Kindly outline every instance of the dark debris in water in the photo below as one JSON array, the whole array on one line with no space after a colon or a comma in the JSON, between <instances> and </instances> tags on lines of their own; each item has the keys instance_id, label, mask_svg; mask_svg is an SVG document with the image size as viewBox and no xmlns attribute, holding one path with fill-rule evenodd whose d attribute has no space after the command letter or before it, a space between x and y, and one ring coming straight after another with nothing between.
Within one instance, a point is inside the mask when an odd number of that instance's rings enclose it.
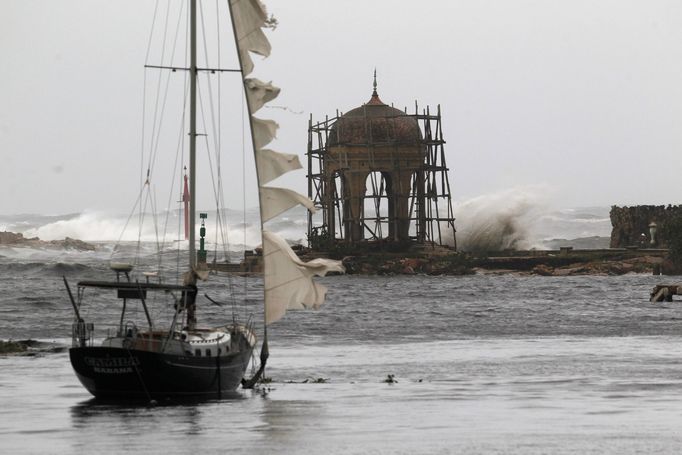
<instances>
[{"instance_id":1,"label":"dark debris in water","mask_svg":"<svg viewBox=\"0 0 682 455\"><path fill-rule=\"evenodd\" d=\"M303 383L314 383L318 384L323 383L327 383L329 380L329 378L325 378L319 377L317 378L308 378L303 381Z\"/></svg>"},{"instance_id":2,"label":"dark debris in water","mask_svg":"<svg viewBox=\"0 0 682 455\"><path fill-rule=\"evenodd\" d=\"M68 347L56 343L36 341L38 340L26 339L28 340L0 340L0 355L13 355L34 356L46 353L55 353L64 352Z\"/></svg>"},{"instance_id":3,"label":"dark debris in water","mask_svg":"<svg viewBox=\"0 0 682 455\"><path fill-rule=\"evenodd\" d=\"M25 343L10 340L6 341L0 339L0 354L13 354L22 353L26 351L27 347Z\"/></svg>"},{"instance_id":4,"label":"dark debris in water","mask_svg":"<svg viewBox=\"0 0 682 455\"><path fill-rule=\"evenodd\" d=\"M325 378L319 377L317 378L307 378L301 381L292 381L294 380L287 381L287 383L292 384L309 384L307 383L316 384L324 384L329 382L331 378Z\"/></svg>"},{"instance_id":5,"label":"dark debris in water","mask_svg":"<svg viewBox=\"0 0 682 455\"><path fill-rule=\"evenodd\" d=\"M396 377L392 374L388 374L387 377L383 382L390 384L398 383L397 379L394 378Z\"/></svg>"}]
</instances>

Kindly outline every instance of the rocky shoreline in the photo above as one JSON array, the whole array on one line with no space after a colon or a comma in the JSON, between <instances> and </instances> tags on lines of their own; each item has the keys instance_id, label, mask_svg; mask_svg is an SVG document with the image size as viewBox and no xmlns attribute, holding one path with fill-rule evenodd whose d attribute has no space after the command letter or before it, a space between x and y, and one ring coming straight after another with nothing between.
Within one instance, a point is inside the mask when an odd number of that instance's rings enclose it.
<instances>
[{"instance_id":1,"label":"rocky shoreline","mask_svg":"<svg viewBox=\"0 0 682 455\"><path fill-rule=\"evenodd\" d=\"M26 238L22 235L24 234L5 231L0 233L0 247L21 247L38 248L61 249L71 249L81 251L95 251L96 249L95 245L76 239L68 237L62 240L58 240L46 241L42 240L37 237L30 238Z\"/></svg>"},{"instance_id":2,"label":"rocky shoreline","mask_svg":"<svg viewBox=\"0 0 682 455\"><path fill-rule=\"evenodd\" d=\"M604 276L613 275L622 275L630 273L647 274L660 274L661 267L664 259L646 256L641 258L631 259L619 261L599 261L577 262L561 266L554 266L543 264L539 264L529 271L514 271L522 274L546 276L569 276L592 275L600 275Z\"/></svg>"},{"instance_id":3,"label":"rocky shoreline","mask_svg":"<svg viewBox=\"0 0 682 455\"><path fill-rule=\"evenodd\" d=\"M403 251L389 251L374 249L350 251L315 252L298 245L296 251L305 261L320 257L330 257L342 261L348 275L413 275L417 274L455 276L479 273L502 274L513 273L525 275L556 276L599 275L621 275L629 273L677 274L671 262L667 258L667 249L614 249L574 250L570 248L551 250L508 251L474 255L455 251L445 247L433 246L408 248ZM0 247L20 247L58 249L69 249L81 251L96 251L96 245L67 237L62 240L45 241L36 237L26 238L22 233L0 232ZM260 257L252 253L243 263L223 270L232 273L259 273Z\"/></svg>"},{"instance_id":4,"label":"rocky shoreline","mask_svg":"<svg viewBox=\"0 0 682 455\"><path fill-rule=\"evenodd\" d=\"M673 265L667 258L667 250L659 249L610 249L576 250L565 248L557 250L545 250L511 251L474 255L453 251L446 248L427 248L416 251L406 251L402 253L373 252L362 255L349 255L333 258L342 260L347 274L372 275L412 275L416 274L437 275L465 275L478 273L553 276L599 275L621 275L629 273L664 274L676 274ZM304 253L306 259L314 257Z\"/></svg>"},{"instance_id":5,"label":"rocky shoreline","mask_svg":"<svg viewBox=\"0 0 682 455\"><path fill-rule=\"evenodd\" d=\"M428 258L405 257L396 259L368 260L364 258L350 257L343 258L343 263L346 268L347 274L370 275L413 275L418 274L441 275L500 274L537 275L542 276L611 275L620 275L632 273L660 274L665 261L661 258L648 256L624 260L598 261L577 261L564 264L539 263L531 268L500 263L487 259L473 258L468 261L461 258L446 258L435 260Z\"/></svg>"}]
</instances>

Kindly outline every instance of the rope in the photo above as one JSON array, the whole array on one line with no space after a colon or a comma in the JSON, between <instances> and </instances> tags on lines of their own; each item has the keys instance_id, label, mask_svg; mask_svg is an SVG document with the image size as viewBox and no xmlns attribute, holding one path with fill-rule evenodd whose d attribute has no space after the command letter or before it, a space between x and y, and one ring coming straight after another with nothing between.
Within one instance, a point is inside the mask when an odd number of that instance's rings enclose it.
<instances>
[{"instance_id":1,"label":"rope","mask_svg":"<svg viewBox=\"0 0 682 455\"><path fill-rule=\"evenodd\" d=\"M209 158L209 163L211 166L211 175L216 205L216 215L217 219L216 240L218 232L220 232L222 241L224 255L227 256L225 232L226 230L223 225L224 220L221 214L221 180L220 153L221 149L220 144L220 122L216 125L216 110L213 103L214 98L213 93L213 89L210 76L207 74L207 82L209 105L211 116L211 127L213 132L214 146L214 152L216 156L216 172L218 176L216 185L216 180L213 174L213 168L210 159L210 153L206 136L207 151ZM209 55L207 46L206 29L203 12L203 8L200 3L200 15L202 27L202 33L205 57L207 67ZM206 129L207 126L202 105L202 120ZM218 66L220 69L220 51L218 48ZM218 104L220 101L220 92L218 89ZM220 117L220 104L218 110L218 117ZM219 37L219 27L217 30ZM216 251L217 249L217 239L216 241ZM220 76L217 81L220 82ZM216 14L216 17L220 15Z\"/></svg>"},{"instance_id":2,"label":"rope","mask_svg":"<svg viewBox=\"0 0 682 455\"><path fill-rule=\"evenodd\" d=\"M220 235L223 253L226 260L229 256L228 247L228 231L224 211L224 197L222 188L221 152L221 132L220 123L221 109L220 77L218 77L218 110L214 105L213 87L210 75L206 76L210 116L210 126L213 133L213 142L216 166L215 173L211 156L208 136L205 136L205 142L209 164L210 174L216 207L216 229L215 256L217 256L218 242L218 233ZM200 16L202 28L203 47L207 66L209 56L206 33L207 28L204 20L203 7L200 3ZM202 122L205 130L210 129L207 121L201 88L199 85L198 92L200 109ZM234 312L235 298L234 286L232 276L227 275L228 289ZM219 14L216 14L217 37L219 42L220 30ZM220 47L218 46L217 61L220 68ZM216 0L216 11L218 11L218 4ZM218 121L216 124L216 110Z\"/></svg>"},{"instance_id":3,"label":"rope","mask_svg":"<svg viewBox=\"0 0 682 455\"><path fill-rule=\"evenodd\" d=\"M218 202L220 208L224 208L224 197L222 185L222 170L221 163L222 141L222 127L217 130L217 141L216 160L218 179L218 192L220 199ZM221 47L220 30L222 30L220 22L220 10L218 0L216 0L215 5L216 29L218 32L216 35L217 62L217 67L221 69ZM223 241L225 261L228 261L229 230L227 228L226 220L223 220L224 216L224 211L219 211L216 215L221 221L225 221L226 228ZM221 83L222 79L218 76L217 81L218 103L218 116L217 124L222 126L222 104ZM216 230L215 237L214 258L217 258L218 244L218 230Z\"/></svg>"},{"instance_id":4,"label":"rope","mask_svg":"<svg viewBox=\"0 0 682 455\"><path fill-rule=\"evenodd\" d=\"M218 191L218 186L216 183L216 179L213 168L213 164L210 152L210 144L206 135L204 138L207 151L207 155L209 164L210 174L214 196L216 203L216 214L217 220L216 227L223 234L227 227L223 225L223 218L221 214L220 195ZM199 109L204 127L206 128L207 125L201 88L199 85L198 89ZM234 309L234 287L231 275L227 275L228 290ZM225 238L222 234L224 256L225 254L226 258L228 254L225 248ZM213 104L210 102L212 120L214 118L214 113ZM212 123L214 133L216 131L215 122Z\"/></svg>"},{"instance_id":5,"label":"rope","mask_svg":"<svg viewBox=\"0 0 682 455\"><path fill-rule=\"evenodd\" d=\"M126 348L126 352L127 351L131 360L132 365L135 370L141 385L150 403L154 401L153 400L146 386L137 366L130 350L127 346Z\"/></svg>"},{"instance_id":6,"label":"rope","mask_svg":"<svg viewBox=\"0 0 682 455\"><path fill-rule=\"evenodd\" d=\"M154 148L154 142L157 125L159 106L160 95L162 75L162 71L158 70L158 78L156 94L156 98L153 120L150 148L150 154L147 168L149 169L153 160L154 154L153 152ZM160 64L163 65L165 57L165 51L170 11L170 5L168 5L166 12L166 17L163 34Z\"/></svg>"},{"instance_id":7,"label":"rope","mask_svg":"<svg viewBox=\"0 0 682 455\"><path fill-rule=\"evenodd\" d=\"M136 201L129 215L118 239L113 248L112 253L110 257L110 261L112 259L117 249L120 244L124 234L131 219L135 213L144 191L144 185L140 190Z\"/></svg>"},{"instance_id":8,"label":"rope","mask_svg":"<svg viewBox=\"0 0 682 455\"><path fill-rule=\"evenodd\" d=\"M241 141L242 151L241 149L242 157L242 211L243 217L242 224L243 228L242 232L243 238L242 243L246 250L246 225L247 227L246 218L246 155L245 126L246 122L245 115L246 111L245 104L245 94L243 94L243 88L239 89L242 93L240 97L241 99ZM248 294L247 287L248 289L248 276L245 274L243 278L243 298L245 302ZM242 317L245 317L247 312L244 305Z\"/></svg>"},{"instance_id":9,"label":"rope","mask_svg":"<svg viewBox=\"0 0 682 455\"><path fill-rule=\"evenodd\" d=\"M162 72L159 71L154 117L154 127L151 135L150 154L148 164L148 170L153 171L154 165L156 161L160 141L161 129L165 115L171 78L171 72L167 72L163 100L161 101L160 93L162 85ZM178 15L178 19L175 30L175 35L170 55L170 65L172 66L174 62L174 57L176 52L182 15L182 6ZM162 65L165 58L165 46L168 24L168 17L170 14L170 6L166 21L166 26L164 32L164 44L162 48L161 63ZM161 106L161 111L159 114L159 106Z\"/></svg>"},{"instance_id":10,"label":"rope","mask_svg":"<svg viewBox=\"0 0 682 455\"><path fill-rule=\"evenodd\" d=\"M158 266L160 271L163 261L162 253L165 247L165 241L168 230L169 221L173 199L174 190L176 181L176 174L179 162L184 162L184 126L186 117L187 99L189 89L188 78L185 74L184 89L183 108L177 142L176 151L171 180L171 186L168 197L168 202L166 208L166 213L161 246L159 247ZM182 221L182 217L178 216L177 242L181 242ZM180 261L178 248L177 267L178 271ZM183 177L183 173L180 171L180 181ZM178 214L181 212L178 209Z\"/></svg>"}]
</instances>

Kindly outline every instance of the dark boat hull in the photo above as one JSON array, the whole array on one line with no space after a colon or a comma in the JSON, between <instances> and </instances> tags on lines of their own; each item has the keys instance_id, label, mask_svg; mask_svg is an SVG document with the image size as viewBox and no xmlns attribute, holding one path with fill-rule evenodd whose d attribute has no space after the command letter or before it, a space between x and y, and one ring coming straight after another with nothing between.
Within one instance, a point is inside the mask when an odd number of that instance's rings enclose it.
<instances>
[{"instance_id":1,"label":"dark boat hull","mask_svg":"<svg viewBox=\"0 0 682 455\"><path fill-rule=\"evenodd\" d=\"M238 389L250 359L252 349L246 349L226 356L214 357L200 357L175 355L131 349L108 347L76 347L69 350L72 365L78 378L85 388L97 398L112 399L156 399L172 397L219 397Z\"/></svg>"}]
</instances>

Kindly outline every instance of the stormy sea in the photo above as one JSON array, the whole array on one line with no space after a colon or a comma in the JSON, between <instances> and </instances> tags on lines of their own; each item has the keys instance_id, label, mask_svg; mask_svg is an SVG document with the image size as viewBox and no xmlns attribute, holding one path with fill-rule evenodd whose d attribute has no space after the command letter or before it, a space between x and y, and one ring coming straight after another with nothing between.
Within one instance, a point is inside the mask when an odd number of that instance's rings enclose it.
<instances>
[{"instance_id":1,"label":"stormy sea","mask_svg":"<svg viewBox=\"0 0 682 455\"><path fill-rule=\"evenodd\" d=\"M464 276L332 276L319 280L330 289L326 304L317 312L291 312L269 328L270 358L266 374L270 382L253 391L242 390L227 399L205 401L113 404L94 400L77 380L67 357L73 314L61 277L73 283L82 279L110 279L109 260L138 257L138 270L159 265L168 275L185 254L170 241L160 249L151 231L120 235L127 219L94 212L59 216L0 215L0 229L49 240L73 237L93 243L94 251L34 246L0 247L0 340L32 340L24 353L0 356L0 453L188 453L199 450L211 452L301 454L573 453L577 454L676 453L682 448L682 310L677 303L648 303L649 290L662 278L645 275L553 277L487 274ZM460 246L483 242L549 249L559 239L578 239L590 248L607 246L610 227L607 207L547 212L528 228L523 211L487 217L473 214L460 224ZM201 290L232 305L217 307L200 298L199 322L208 325L227 323L233 317L263 319L257 300L263 284L260 278L216 275ZM116 321L117 302L95 301L85 315L99 330ZM236 247L224 254L238 257L243 249L258 246L251 220L246 218L230 235ZM276 229L292 242L304 241L305 217L295 216L282 221ZM152 309L154 317L163 318L171 310L161 302ZM144 318L140 308L132 310L130 318ZM667 282L681 281L682 277L666 277Z\"/></svg>"}]
</instances>

